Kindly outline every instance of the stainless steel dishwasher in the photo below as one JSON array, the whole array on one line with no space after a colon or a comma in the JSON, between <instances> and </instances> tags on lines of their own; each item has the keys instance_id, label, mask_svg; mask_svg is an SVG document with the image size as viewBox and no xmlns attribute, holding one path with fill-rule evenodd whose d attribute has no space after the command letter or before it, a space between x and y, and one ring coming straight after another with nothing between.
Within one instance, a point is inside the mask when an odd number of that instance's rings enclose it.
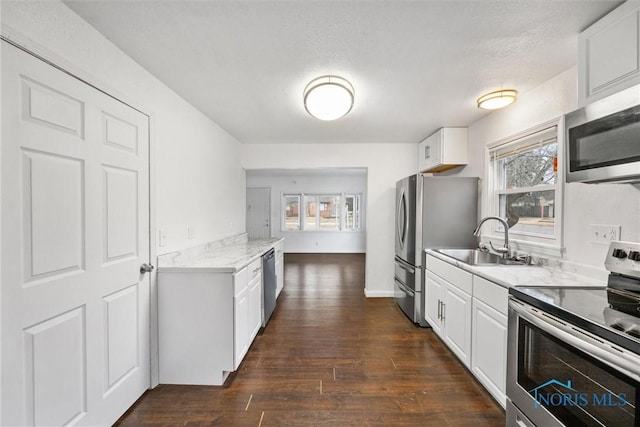
<instances>
[{"instance_id":1,"label":"stainless steel dishwasher","mask_svg":"<svg viewBox=\"0 0 640 427\"><path fill-rule=\"evenodd\" d=\"M265 328L275 308L276 302L276 287L277 285L275 267L275 250L271 249L262 256L263 289L263 301L262 324Z\"/></svg>"}]
</instances>

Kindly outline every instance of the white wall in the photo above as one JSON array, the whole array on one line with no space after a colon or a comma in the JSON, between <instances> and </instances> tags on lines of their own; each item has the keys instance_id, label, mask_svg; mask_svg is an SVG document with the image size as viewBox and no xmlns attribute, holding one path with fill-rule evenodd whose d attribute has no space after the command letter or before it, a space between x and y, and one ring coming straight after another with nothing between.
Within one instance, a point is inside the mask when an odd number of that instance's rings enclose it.
<instances>
[{"instance_id":1,"label":"white wall","mask_svg":"<svg viewBox=\"0 0 640 427\"><path fill-rule=\"evenodd\" d=\"M1 0L0 4L1 12L2 34L143 111L151 116L152 209L151 214L151 243L156 244L157 228L166 232L166 245L162 247L152 246L152 253L162 254L240 233L245 231L245 187L244 171L241 166L239 144L236 140L146 71L59 1L11 1ZM152 384L157 384L157 322L151 321ZM155 295L156 291L155 275L152 275L151 319L156 313ZM187 239L187 228L195 227L196 239Z\"/></svg>"},{"instance_id":2,"label":"white wall","mask_svg":"<svg viewBox=\"0 0 640 427\"><path fill-rule=\"evenodd\" d=\"M640 242L640 185L618 184L592 184L572 183L564 185L564 204L563 237L565 251L563 258L569 261L602 269L607 246L589 242L589 226L593 224L622 225L621 240ZM516 103L509 107L492 113L469 127L470 164L457 174L466 176L485 176L485 146L559 117L578 108L577 97L577 67L572 67L529 92L522 94Z\"/></svg>"},{"instance_id":3,"label":"white wall","mask_svg":"<svg viewBox=\"0 0 640 427\"><path fill-rule=\"evenodd\" d=\"M247 187L269 187L271 191L271 236L285 238L285 252L290 253L365 253L365 248L366 200L366 169L347 173L338 169L324 170L292 171L279 172L271 170L248 170L246 175ZM331 194L361 194L362 202L361 223L364 227L359 231L287 231L282 229L282 197L284 193Z\"/></svg>"},{"instance_id":4,"label":"white wall","mask_svg":"<svg viewBox=\"0 0 640 427\"><path fill-rule=\"evenodd\" d=\"M15 2L2 0L3 35L15 34L20 38L26 38L30 48L36 47L37 53L87 78L91 83L126 100L152 117L152 165L155 170L155 211L157 227L166 233L166 246L156 248L160 254L229 236L245 230L244 193L245 189L244 174L240 162L239 142L146 71L59 1L41 1ZM195 239L187 239L187 227L195 228Z\"/></svg>"},{"instance_id":5,"label":"white wall","mask_svg":"<svg viewBox=\"0 0 640 427\"><path fill-rule=\"evenodd\" d=\"M245 169L297 169L331 167L367 167L367 178L366 258L365 295L370 296L393 296L394 220L395 181L416 172L417 168L417 144L402 143L376 144L242 144L242 161Z\"/></svg>"}]
</instances>

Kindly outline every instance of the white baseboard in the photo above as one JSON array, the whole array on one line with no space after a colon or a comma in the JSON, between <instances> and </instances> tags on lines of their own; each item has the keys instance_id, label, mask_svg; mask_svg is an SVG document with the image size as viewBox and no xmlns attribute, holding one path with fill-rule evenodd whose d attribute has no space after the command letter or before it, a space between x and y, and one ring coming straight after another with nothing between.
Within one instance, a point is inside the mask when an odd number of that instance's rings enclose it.
<instances>
[{"instance_id":1,"label":"white baseboard","mask_svg":"<svg viewBox=\"0 0 640 427\"><path fill-rule=\"evenodd\" d=\"M393 290L389 291L373 290L369 290L365 288L364 293L367 298L373 298L390 297L394 297L394 292Z\"/></svg>"}]
</instances>

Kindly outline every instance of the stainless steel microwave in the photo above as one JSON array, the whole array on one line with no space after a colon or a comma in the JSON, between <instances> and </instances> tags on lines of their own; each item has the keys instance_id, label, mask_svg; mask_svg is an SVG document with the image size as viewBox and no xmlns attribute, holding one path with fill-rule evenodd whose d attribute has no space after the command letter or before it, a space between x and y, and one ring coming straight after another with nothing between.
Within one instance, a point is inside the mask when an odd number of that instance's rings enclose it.
<instances>
[{"instance_id":1,"label":"stainless steel microwave","mask_svg":"<svg viewBox=\"0 0 640 427\"><path fill-rule=\"evenodd\" d=\"M565 134L566 178L567 182L601 183L605 182L628 183L640 183L640 86L634 86L588 105L565 116L566 136Z\"/></svg>"}]
</instances>

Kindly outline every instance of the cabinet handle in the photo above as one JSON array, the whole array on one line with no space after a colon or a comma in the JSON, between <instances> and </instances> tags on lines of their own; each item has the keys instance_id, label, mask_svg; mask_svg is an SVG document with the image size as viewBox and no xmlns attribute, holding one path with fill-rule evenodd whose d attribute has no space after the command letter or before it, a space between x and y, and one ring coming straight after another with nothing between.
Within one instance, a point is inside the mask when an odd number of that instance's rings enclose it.
<instances>
[{"instance_id":1,"label":"cabinet handle","mask_svg":"<svg viewBox=\"0 0 640 427\"><path fill-rule=\"evenodd\" d=\"M441 317L441 300L438 300L438 308L437 317L440 321Z\"/></svg>"},{"instance_id":2,"label":"cabinet handle","mask_svg":"<svg viewBox=\"0 0 640 427\"><path fill-rule=\"evenodd\" d=\"M442 305L442 309L441 320L444 321L445 319L446 306L443 302Z\"/></svg>"},{"instance_id":3,"label":"cabinet handle","mask_svg":"<svg viewBox=\"0 0 640 427\"><path fill-rule=\"evenodd\" d=\"M431 155L430 154L430 147L431 146L427 145L425 147L425 160L428 159L430 159Z\"/></svg>"}]
</instances>

